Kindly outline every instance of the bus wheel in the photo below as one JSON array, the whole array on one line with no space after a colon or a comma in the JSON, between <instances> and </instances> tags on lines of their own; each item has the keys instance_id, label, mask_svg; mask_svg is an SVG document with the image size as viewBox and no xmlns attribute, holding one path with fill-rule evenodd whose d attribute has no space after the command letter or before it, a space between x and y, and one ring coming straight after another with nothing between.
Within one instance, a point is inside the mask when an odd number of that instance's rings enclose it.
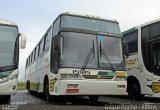
<instances>
[{"instance_id":1,"label":"bus wheel","mask_svg":"<svg viewBox=\"0 0 160 110\"><path fill-rule=\"evenodd\" d=\"M134 81L135 82L128 83L128 88L127 86L128 92L128 98L130 99L137 100L141 100L142 99L144 95L141 94L140 86L138 82Z\"/></svg>"},{"instance_id":2,"label":"bus wheel","mask_svg":"<svg viewBox=\"0 0 160 110\"><path fill-rule=\"evenodd\" d=\"M34 95L34 90L33 92L30 88L30 80L29 82L28 80L27 85L28 94Z\"/></svg>"},{"instance_id":3,"label":"bus wheel","mask_svg":"<svg viewBox=\"0 0 160 110\"><path fill-rule=\"evenodd\" d=\"M30 88L30 84L28 80L27 83L26 87L28 91L29 95L31 93Z\"/></svg>"},{"instance_id":4,"label":"bus wheel","mask_svg":"<svg viewBox=\"0 0 160 110\"><path fill-rule=\"evenodd\" d=\"M44 87L45 90L45 94L47 102L48 101L52 101L52 98L49 92L49 84L47 80L45 83L45 89Z\"/></svg>"},{"instance_id":5,"label":"bus wheel","mask_svg":"<svg viewBox=\"0 0 160 110\"><path fill-rule=\"evenodd\" d=\"M3 95L3 100L5 103L9 103L11 98L11 95L5 95L4 97Z\"/></svg>"},{"instance_id":6,"label":"bus wheel","mask_svg":"<svg viewBox=\"0 0 160 110\"><path fill-rule=\"evenodd\" d=\"M100 96L89 96L89 99L91 103L94 103L98 101L99 97Z\"/></svg>"}]
</instances>

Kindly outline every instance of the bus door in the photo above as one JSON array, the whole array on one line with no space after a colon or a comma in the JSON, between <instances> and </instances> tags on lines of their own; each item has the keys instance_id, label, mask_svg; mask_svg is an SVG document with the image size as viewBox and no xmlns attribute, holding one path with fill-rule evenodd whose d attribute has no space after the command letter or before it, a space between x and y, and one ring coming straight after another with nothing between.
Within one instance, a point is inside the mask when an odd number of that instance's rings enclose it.
<instances>
[{"instance_id":1,"label":"bus door","mask_svg":"<svg viewBox=\"0 0 160 110\"><path fill-rule=\"evenodd\" d=\"M158 75L159 77L160 75L160 42L154 42L152 47L154 48L152 48L153 54L153 70L154 74ZM160 79L159 78L159 80L160 80Z\"/></svg>"},{"instance_id":2,"label":"bus door","mask_svg":"<svg viewBox=\"0 0 160 110\"><path fill-rule=\"evenodd\" d=\"M151 49L152 59L151 57L152 63L152 69L154 76L153 74L153 79L154 79L152 83L152 91L155 93L160 93L160 47L159 49L160 45L160 41L155 41L151 43Z\"/></svg>"}]
</instances>

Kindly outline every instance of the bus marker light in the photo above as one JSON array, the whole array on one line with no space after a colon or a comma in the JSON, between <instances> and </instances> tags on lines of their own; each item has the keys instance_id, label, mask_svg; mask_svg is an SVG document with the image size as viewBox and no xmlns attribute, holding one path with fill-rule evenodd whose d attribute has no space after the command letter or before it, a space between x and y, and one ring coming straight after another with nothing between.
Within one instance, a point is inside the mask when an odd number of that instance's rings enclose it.
<instances>
[{"instance_id":1,"label":"bus marker light","mask_svg":"<svg viewBox=\"0 0 160 110\"><path fill-rule=\"evenodd\" d=\"M116 72L116 76L126 76L126 73L124 72Z\"/></svg>"},{"instance_id":2,"label":"bus marker light","mask_svg":"<svg viewBox=\"0 0 160 110\"><path fill-rule=\"evenodd\" d=\"M101 79L101 75L97 75L97 79Z\"/></svg>"},{"instance_id":3,"label":"bus marker light","mask_svg":"<svg viewBox=\"0 0 160 110\"><path fill-rule=\"evenodd\" d=\"M68 84L67 87L70 88L78 88L78 84Z\"/></svg>"},{"instance_id":4,"label":"bus marker light","mask_svg":"<svg viewBox=\"0 0 160 110\"><path fill-rule=\"evenodd\" d=\"M160 82L153 82L152 85L152 91L155 93L159 93L160 91Z\"/></svg>"}]
</instances>

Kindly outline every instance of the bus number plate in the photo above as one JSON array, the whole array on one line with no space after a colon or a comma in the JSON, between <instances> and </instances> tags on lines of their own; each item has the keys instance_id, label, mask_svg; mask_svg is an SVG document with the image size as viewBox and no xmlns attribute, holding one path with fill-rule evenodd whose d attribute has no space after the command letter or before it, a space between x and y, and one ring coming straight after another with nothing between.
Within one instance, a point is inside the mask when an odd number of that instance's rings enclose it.
<instances>
[{"instance_id":1,"label":"bus number plate","mask_svg":"<svg viewBox=\"0 0 160 110\"><path fill-rule=\"evenodd\" d=\"M79 91L79 89L66 89L66 93L78 93Z\"/></svg>"}]
</instances>

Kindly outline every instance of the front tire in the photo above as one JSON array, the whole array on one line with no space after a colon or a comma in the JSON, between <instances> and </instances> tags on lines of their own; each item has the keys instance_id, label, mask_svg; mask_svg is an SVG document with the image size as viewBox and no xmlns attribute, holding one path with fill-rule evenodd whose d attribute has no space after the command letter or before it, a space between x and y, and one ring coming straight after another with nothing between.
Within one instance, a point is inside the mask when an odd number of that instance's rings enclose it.
<instances>
[{"instance_id":1,"label":"front tire","mask_svg":"<svg viewBox=\"0 0 160 110\"><path fill-rule=\"evenodd\" d=\"M45 91L44 89L46 100L48 101L52 101L52 97L49 92L49 82L47 80L45 83L45 88L44 86Z\"/></svg>"},{"instance_id":2,"label":"front tire","mask_svg":"<svg viewBox=\"0 0 160 110\"><path fill-rule=\"evenodd\" d=\"M3 101L6 103L9 103L11 99L11 95L7 95L3 96L4 101L3 99Z\"/></svg>"},{"instance_id":3,"label":"front tire","mask_svg":"<svg viewBox=\"0 0 160 110\"><path fill-rule=\"evenodd\" d=\"M26 90L27 88L28 94L31 94L30 87L30 83L31 82L27 81Z\"/></svg>"},{"instance_id":4,"label":"front tire","mask_svg":"<svg viewBox=\"0 0 160 110\"><path fill-rule=\"evenodd\" d=\"M127 86L128 92L128 98L134 100L140 100L145 96L141 94L141 91L139 83L135 81L128 83L128 88Z\"/></svg>"},{"instance_id":5,"label":"front tire","mask_svg":"<svg viewBox=\"0 0 160 110\"><path fill-rule=\"evenodd\" d=\"M30 81L27 81L27 85L26 86L28 93L29 94L34 95L34 90L33 92L30 88Z\"/></svg>"}]
</instances>

